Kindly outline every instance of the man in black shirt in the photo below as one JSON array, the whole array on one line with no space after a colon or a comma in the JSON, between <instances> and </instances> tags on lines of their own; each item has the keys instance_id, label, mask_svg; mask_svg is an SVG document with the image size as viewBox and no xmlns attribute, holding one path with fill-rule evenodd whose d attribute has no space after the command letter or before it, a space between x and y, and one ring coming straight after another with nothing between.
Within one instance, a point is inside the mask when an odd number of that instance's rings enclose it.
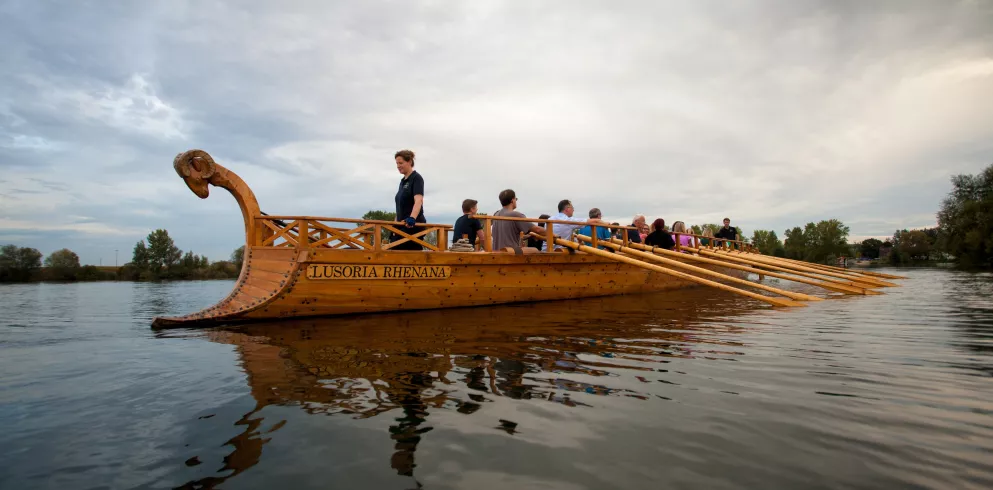
<instances>
[{"instance_id":1,"label":"man in black shirt","mask_svg":"<svg viewBox=\"0 0 993 490\"><path fill-rule=\"evenodd\" d=\"M454 243L464 237L468 238L470 244L475 246L477 242L477 238L481 243L484 238L484 234L481 222L475 218L469 217L477 213L478 209L476 200L466 199L462 204L463 216L459 217L454 224L452 242Z\"/></svg>"},{"instance_id":2,"label":"man in black shirt","mask_svg":"<svg viewBox=\"0 0 993 490\"><path fill-rule=\"evenodd\" d=\"M416 223L426 223L423 210L424 181L420 174L414 170L414 152L409 150L401 150L396 153L395 159L398 171L404 176L399 185L398 191L395 197L396 211L396 219L404 224L404 231L408 233L413 234L417 232ZM410 240L396 246L391 250L423 250L422 245ZM390 242L402 240L403 236L393 233Z\"/></svg>"},{"instance_id":3,"label":"man in black shirt","mask_svg":"<svg viewBox=\"0 0 993 490\"><path fill-rule=\"evenodd\" d=\"M734 241L738 240L738 236L736 228L730 226L730 218L724 218L723 222L723 226L714 236L715 238L720 239L732 240Z\"/></svg>"}]
</instances>

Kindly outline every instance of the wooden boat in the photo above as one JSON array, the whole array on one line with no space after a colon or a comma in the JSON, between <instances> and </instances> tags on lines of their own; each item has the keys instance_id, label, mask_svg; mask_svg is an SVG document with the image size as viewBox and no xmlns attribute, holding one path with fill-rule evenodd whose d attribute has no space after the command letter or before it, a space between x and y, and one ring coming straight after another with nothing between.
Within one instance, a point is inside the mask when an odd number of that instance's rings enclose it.
<instances>
[{"instance_id":1,"label":"wooden boat","mask_svg":"<svg viewBox=\"0 0 993 490\"><path fill-rule=\"evenodd\" d=\"M545 222L549 233L545 238L568 248L564 251L519 254L490 250L489 230L493 219L508 219L481 215L487 235L484 250L468 253L446 251L451 225L427 224L409 233L396 222L311 216L272 216L262 213L252 190L233 172L217 163L203 150L191 150L177 156L173 168L199 198L208 198L210 185L227 189L238 202L244 219L245 247L243 267L232 292L216 305L184 316L155 318L154 328L201 326L285 318L460 307L640 293L695 286L701 283L743 294L777 305L795 306L800 303L748 292L697 276L703 271L740 281L749 268L764 269L765 264L721 267L722 256L692 267L692 274L630 258L630 248L615 254L598 250L595 238L589 246L551 236L551 220L528 220ZM410 241L423 245L424 251L394 250L397 245ZM728 248L748 249L746 243L724 243L720 253L732 253ZM402 239L388 243L382 238L391 231ZM818 299L794 294L779 292L795 299ZM625 238L618 246L629 246ZM764 285L766 290L779 291Z\"/></svg>"}]
</instances>

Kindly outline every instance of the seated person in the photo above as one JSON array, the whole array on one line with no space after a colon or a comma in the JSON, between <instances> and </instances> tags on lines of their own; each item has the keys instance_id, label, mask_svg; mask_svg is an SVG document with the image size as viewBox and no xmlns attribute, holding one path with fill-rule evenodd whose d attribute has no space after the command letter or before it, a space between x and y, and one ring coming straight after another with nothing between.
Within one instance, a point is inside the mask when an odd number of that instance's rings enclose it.
<instances>
[{"instance_id":1,"label":"seated person","mask_svg":"<svg viewBox=\"0 0 993 490\"><path fill-rule=\"evenodd\" d=\"M626 230L629 242L636 243L643 243L639 230L645 226L646 219L644 215L639 214L634 217L633 222L629 226L635 229Z\"/></svg>"},{"instance_id":2,"label":"seated person","mask_svg":"<svg viewBox=\"0 0 993 490\"><path fill-rule=\"evenodd\" d=\"M520 233L529 233L544 234L544 228L536 226L532 223L523 221L497 220L492 220L492 249L496 252L508 247L513 248L516 253L523 253L520 242ZM499 199L503 207L492 215L499 216L526 218L524 214L516 211L517 203L516 193L511 189L507 189L499 193Z\"/></svg>"},{"instance_id":3,"label":"seated person","mask_svg":"<svg viewBox=\"0 0 993 490\"><path fill-rule=\"evenodd\" d=\"M576 222L573 224L553 224L553 232L557 238L569 239L572 231L581 228L587 223L598 222L600 220L586 220L577 217L573 217L574 212L574 208L572 204L569 200L563 200L558 203L558 213L550 218L552 220ZM554 249L560 249L565 248L557 244ZM547 241L543 250L549 250Z\"/></svg>"},{"instance_id":4,"label":"seated person","mask_svg":"<svg viewBox=\"0 0 993 490\"><path fill-rule=\"evenodd\" d=\"M704 238L700 238L701 245L706 246L710 246L713 241L714 235L714 231L708 227L703 230L702 234Z\"/></svg>"},{"instance_id":5,"label":"seated person","mask_svg":"<svg viewBox=\"0 0 993 490\"><path fill-rule=\"evenodd\" d=\"M647 235L644 243L648 246L656 247L670 250L675 247L675 243L672 237L666 229L664 220L660 218L655 220L652 225L653 231Z\"/></svg>"},{"instance_id":6,"label":"seated person","mask_svg":"<svg viewBox=\"0 0 993 490\"><path fill-rule=\"evenodd\" d=\"M687 236L688 231L686 229L685 223L681 221L676 221L672 228L674 243L676 238L675 234L679 233L678 243L682 247L694 248L693 237L688 235Z\"/></svg>"},{"instance_id":7,"label":"seated person","mask_svg":"<svg viewBox=\"0 0 993 490\"><path fill-rule=\"evenodd\" d=\"M604 223L601 225L598 224L596 229L598 240L602 240L609 241L612 237L610 228ZM592 220L602 220L602 214L599 208L594 208L589 211L589 218ZM578 233L592 238L592 225L587 225L579 229ZM599 244L598 248L602 250L608 249L604 246Z\"/></svg>"},{"instance_id":8,"label":"seated person","mask_svg":"<svg viewBox=\"0 0 993 490\"><path fill-rule=\"evenodd\" d=\"M538 238L531 236L527 237L527 246L541 250L543 245L544 241ZM551 217L547 214L541 214L537 219L548 219ZM542 228L544 230L544 224L540 222L537 226ZM544 235L544 231L541 232L542 235Z\"/></svg>"},{"instance_id":9,"label":"seated person","mask_svg":"<svg viewBox=\"0 0 993 490\"><path fill-rule=\"evenodd\" d=\"M454 243L463 238L463 236L467 236L470 244L475 246L477 241L481 244L484 238L484 234L480 220L469 217L478 211L477 201L472 199L465 199L462 204L463 215L457 219L454 225L452 241Z\"/></svg>"}]
</instances>

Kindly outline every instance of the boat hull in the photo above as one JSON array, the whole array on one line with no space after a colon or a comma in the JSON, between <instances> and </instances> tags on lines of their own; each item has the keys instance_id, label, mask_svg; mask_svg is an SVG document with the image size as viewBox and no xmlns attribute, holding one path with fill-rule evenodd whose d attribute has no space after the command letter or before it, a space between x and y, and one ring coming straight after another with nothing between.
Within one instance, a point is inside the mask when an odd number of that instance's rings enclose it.
<instances>
[{"instance_id":1,"label":"boat hull","mask_svg":"<svg viewBox=\"0 0 993 490\"><path fill-rule=\"evenodd\" d=\"M231 294L215 306L186 316L156 318L152 325L157 328L204 326L276 319L411 310L420 310L643 293L697 286L689 281L583 253L550 253L519 255L508 253L474 253L321 249L297 249L281 247L250 247L246 253L246 264ZM708 267L726 274L739 275L737 271L716 267Z\"/></svg>"}]
</instances>

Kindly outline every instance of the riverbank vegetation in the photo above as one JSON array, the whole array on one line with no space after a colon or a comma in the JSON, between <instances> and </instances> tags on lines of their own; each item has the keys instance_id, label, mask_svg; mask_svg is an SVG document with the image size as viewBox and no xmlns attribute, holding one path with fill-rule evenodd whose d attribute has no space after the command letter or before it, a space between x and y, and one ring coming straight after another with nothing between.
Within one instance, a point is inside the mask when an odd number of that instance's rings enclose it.
<instances>
[{"instance_id":1,"label":"riverbank vegetation","mask_svg":"<svg viewBox=\"0 0 993 490\"><path fill-rule=\"evenodd\" d=\"M77 254L67 248L53 252L42 261L42 254L37 249L12 245L6 245L0 248L0 282L71 281L98 281L115 280L138 281L223 279L236 278L240 272L244 246L233 251L230 261L211 261L188 250L185 254L176 245L166 230L159 229L154 231L135 245L132 260L120 267L81 265Z\"/></svg>"}]
</instances>

